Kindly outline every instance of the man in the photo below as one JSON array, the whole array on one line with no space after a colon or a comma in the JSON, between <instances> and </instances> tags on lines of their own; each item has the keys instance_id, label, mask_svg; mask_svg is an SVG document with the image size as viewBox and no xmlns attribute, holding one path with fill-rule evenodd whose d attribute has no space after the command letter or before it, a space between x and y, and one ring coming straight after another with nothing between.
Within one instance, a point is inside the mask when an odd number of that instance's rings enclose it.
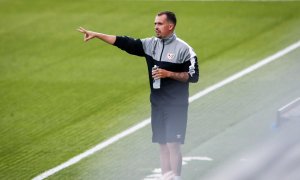
<instances>
[{"instance_id":1,"label":"man","mask_svg":"<svg viewBox=\"0 0 300 180\"><path fill-rule=\"evenodd\" d=\"M117 36L94 32L79 28L78 30L84 34L84 42L96 37L131 54L145 57L147 62L151 92L150 98L151 100L151 122L153 135L152 142L159 143L160 151L160 156L162 175L172 175L174 180L180 179L182 162L182 158L180 145L184 143L186 132L189 90L189 82L197 82L199 75L197 57L193 50L187 43L176 37L174 32L176 24L176 17L174 13L169 11L165 11L157 14L155 18L155 27L156 37L141 39L135 39L124 36ZM161 79L160 89L153 89L153 80ZM159 68L156 70L151 70L156 64Z\"/></svg>"}]
</instances>

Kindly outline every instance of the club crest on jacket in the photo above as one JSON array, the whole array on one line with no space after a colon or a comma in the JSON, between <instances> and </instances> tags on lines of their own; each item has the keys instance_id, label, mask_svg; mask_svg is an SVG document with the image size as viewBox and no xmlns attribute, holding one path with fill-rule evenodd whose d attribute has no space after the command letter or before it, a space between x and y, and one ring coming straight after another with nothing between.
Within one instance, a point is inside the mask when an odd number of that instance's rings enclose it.
<instances>
[{"instance_id":1,"label":"club crest on jacket","mask_svg":"<svg viewBox=\"0 0 300 180\"><path fill-rule=\"evenodd\" d=\"M167 56L168 59L170 60L174 59L175 55L176 54L170 53L168 53Z\"/></svg>"}]
</instances>

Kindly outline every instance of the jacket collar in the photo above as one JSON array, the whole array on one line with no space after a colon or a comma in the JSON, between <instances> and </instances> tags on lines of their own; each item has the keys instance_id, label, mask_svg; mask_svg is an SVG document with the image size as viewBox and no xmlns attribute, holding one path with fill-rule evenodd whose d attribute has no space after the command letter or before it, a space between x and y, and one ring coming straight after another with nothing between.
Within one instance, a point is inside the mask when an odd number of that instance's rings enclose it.
<instances>
[{"instance_id":1,"label":"jacket collar","mask_svg":"<svg viewBox=\"0 0 300 180\"><path fill-rule=\"evenodd\" d=\"M162 42L166 45L169 44L177 38L176 34L174 33L171 34L171 35L165 38L160 39L160 42Z\"/></svg>"}]
</instances>

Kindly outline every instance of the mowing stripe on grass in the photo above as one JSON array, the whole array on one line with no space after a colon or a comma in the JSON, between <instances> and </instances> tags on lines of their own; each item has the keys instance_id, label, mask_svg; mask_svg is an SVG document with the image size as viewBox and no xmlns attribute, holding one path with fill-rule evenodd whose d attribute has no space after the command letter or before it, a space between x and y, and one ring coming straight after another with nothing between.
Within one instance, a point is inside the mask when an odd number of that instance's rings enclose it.
<instances>
[{"instance_id":1,"label":"mowing stripe on grass","mask_svg":"<svg viewBox=\"0 0 300 180\"><path fill-rule=\"evenodd\" d=\"M167 0L165 1L182 2L297 2L300 0ZM156 0L158 1L160 0Z\"/></svg>"},{"instance_id":2,"label":"mowing stripe on grass","mask_svg":"<svg viewBox=\"0 0 300 180\"><path fill-rule=\"evenodd\" d=\"M33 178L33 180L41 180L46 178L64 169L77 163L83 159L99 151L112 144L133 133L137 131L150 124L151 120L149 117L148 119L144 120L136 125L112 137L105 141L98 144L92 148L80 154L61 164L51 169L46 171L39 175ZM240 78L273 61L298 48L300 47L300 41L299 41L287 47L268 57L249 67L211 86L197 93L189 98L190 103L216 90Z\"/></svg>"}]
</instances>

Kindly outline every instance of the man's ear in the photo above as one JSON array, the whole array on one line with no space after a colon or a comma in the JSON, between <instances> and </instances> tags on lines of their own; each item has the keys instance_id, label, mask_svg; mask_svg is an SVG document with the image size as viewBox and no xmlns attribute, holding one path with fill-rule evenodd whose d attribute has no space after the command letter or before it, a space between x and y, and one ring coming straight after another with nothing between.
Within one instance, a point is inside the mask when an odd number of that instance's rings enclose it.
<instances>
[{"instance_id":1,"label":"man's ear","mask_svg":"<svg viewBox=\"0 0 300 180\"><path fill-rule=\"evenodd\" d=\"M174 28L174 24L170 23L169 24L169 30L173 30Z\"/></svg>"}]
</instances>

